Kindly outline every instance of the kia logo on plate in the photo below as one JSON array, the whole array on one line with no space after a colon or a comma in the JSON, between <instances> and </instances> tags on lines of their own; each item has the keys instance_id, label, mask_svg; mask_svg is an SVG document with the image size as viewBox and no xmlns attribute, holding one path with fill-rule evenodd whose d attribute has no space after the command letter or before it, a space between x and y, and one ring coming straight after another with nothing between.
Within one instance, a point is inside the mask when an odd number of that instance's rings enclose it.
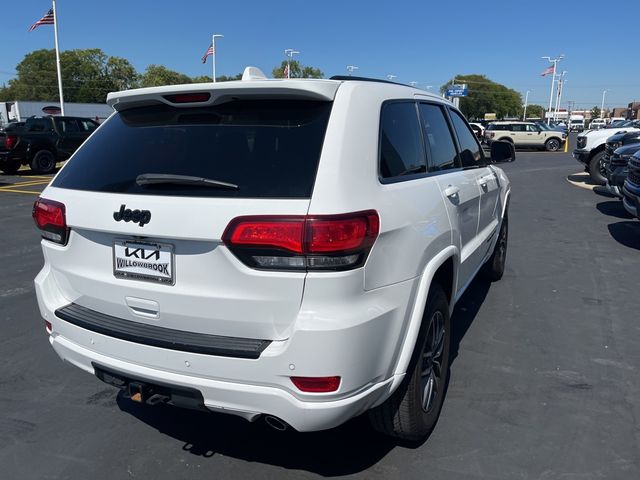
<instances>
[{"instance_id":1,"label":"kia logo on plate","mask_svg":"<svg viewBox=\"0 0 640 480\"><path fill-rule=\"evenodd\" d=\"M138 223L141 228L146 224L150 222L151 216L151 212L148 210L133 210L126 208L126 204L122 204L119 211L114 212L113 215L114 220L118 222L121 221Z\"/></svg>"}]
</instances>

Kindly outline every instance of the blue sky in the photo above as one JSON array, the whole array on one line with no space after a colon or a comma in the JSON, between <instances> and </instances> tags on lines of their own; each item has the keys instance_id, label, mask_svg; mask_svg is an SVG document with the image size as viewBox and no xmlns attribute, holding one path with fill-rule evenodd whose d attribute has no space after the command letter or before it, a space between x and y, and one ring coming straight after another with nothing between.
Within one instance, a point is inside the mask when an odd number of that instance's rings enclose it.
<instances>
[{"instance_id":1,"label":"blue sky","mask_svg":"<svg viewBox=\"0 0 640 480\"><path fill-rule=\"evenodd\" d=\"M208 46L211 33L225 34L218 42L217 74L237 74L247 65L258 66L268 73L284 59L283 49L293 48L302 52L297 57L302 63L318 67L328 76L346 73L346 65L357 65L359 75L383 78L389 74L397 75L396 81L405 82L417 81L420 88L432 84L435 89L455 74L481 73L522 93L530 89L530 103L549 104L550 77L539 76L548 65L540 56L566 54L558 69L568 71L563 104L568 100L576 101L576 108L600 105L603 90L607 88L606 106L624 106L631 101L640 99L640 70L632 26L628 29L629 43L623 42L626 20L640 17L640 2L633 0L613 3L600 0L487 0L366 2L344 0L294 1L116 0L98 2L91 0L58 0L60 49L100 48L108 54L128 58L140 72L149 64L156 63L190 75L210 75L212 63L200 64L200 58ZM3 26L0 32L0 82L6 82L23 56L34 49L53 47L53 28L45 25L28 34L27 28L50 8L49 0L5 1L2 10Z\"/></svg>"}]
</instances>

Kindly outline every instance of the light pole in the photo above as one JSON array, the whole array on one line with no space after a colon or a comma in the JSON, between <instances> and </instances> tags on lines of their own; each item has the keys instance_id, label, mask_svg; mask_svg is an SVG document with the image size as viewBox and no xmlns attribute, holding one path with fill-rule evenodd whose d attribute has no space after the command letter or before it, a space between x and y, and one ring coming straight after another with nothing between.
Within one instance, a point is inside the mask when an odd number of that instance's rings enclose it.
<instances>
[{"instance_id":1,"label":"light pole","mask_svg":"<svg viewBox=\"0 0 640 480\"><path fill-rule=\"evenodd\" d=\"M548 113L549 116L547 121L548 125L551 121L551 115L553 100L553 95L556 76L557 64L563 57L564 59L564 54L552 59L550 56L544 56L540 58L547 59L551 63L553 63L553 75L551 84L551 88Z\"/></svg>"},{"instance_id":2,"label":"light pole","mask_svg":"<svg viewBox=\"0 0 640 480\"><path fill-rule=\"evenodd\" d=\"M554 110L554 121L557 120L557 117L561 99L563 86L564 86L564 76L568 73L567 71L563 71L561 75L559 73L557 83L558 81L558 88L556 96L556 104Z\"/></svg>"},{"instance_id":3,"label":"light pole","mask_svg":"<svg viewBox=\"0 0 640 480\"><path fill-rule=\"evenodd\" d=\"M216 80L216 63L217 51L215 43L216 42L216 38L222 38L225 36L220 34L219 34L216 34L212 35L212 45L213 53L212 57L213 73L213 81L215 84Z\"/></svg>"},{"instance_id":4,"label":"light pole","mask_svg":"<svg viewBox=\"0 0 640 480\"><path fill-rule=\"evenodd\" d=\"M600 118L604 118L603 113L605 98L605 96L608 91L609 90L603 90L601 107L600 114Z\"/></svg>"},{"instance_id":5,"label":"light pole","mask_svg":"<svg viewBox=\"0 0 640 480\"><path fill-rule=\"evenodd\" d=\"M294 54L299 54L300 52L293 49L285 49L284 54L288 57L287 64L287 79L291 78L290 77L290 63L292 59Z\"/></svg>"},{"instance_id":6,"label":"light pole","mask_svg":"<svg viewBox=\"0 0 640 480\"><path fill-rule=\"evenodd\" d=\"M526 121L526 114L528 103L528 98L530 91L531 90L527 90L526 92L525 99L523 117L523 121Z\"/></svg>"},{"instance_id":7,"label":"light pole","mask_svg":"<svg viewBox=\"0 0 640 480\"><path fill-rule=\"evenodd\" d=\"M397 78L397 75L390 74L386 76L389 81L393 81L393 79Z\"/></svg>"},{"instance_id":8,"label":"light pole","mask_svg":"<svg viewBox=\"0 0 640 480\"><path fill-rule=\"evenodd\" d=\"M562 96L564 89L565 83L569 80L566 80L562 79L559 84L558 101L558 103L556 109L556 116L557 114L561 104ZM565 73L567 73L568 72L563 72L563 77ZM568 116L566 120L569 120Z\"/></svg>"},{"instance_id":9,"label":"light pole","mask_svg":"<svg viewBox=\"0 0 640 480\"><path fill-rule=\"evenodd\" d=\"M350 65L346 67L349 76L352 76L353 71L359 69L359 67L358 66Z\"/></svg>"}]
</instances>

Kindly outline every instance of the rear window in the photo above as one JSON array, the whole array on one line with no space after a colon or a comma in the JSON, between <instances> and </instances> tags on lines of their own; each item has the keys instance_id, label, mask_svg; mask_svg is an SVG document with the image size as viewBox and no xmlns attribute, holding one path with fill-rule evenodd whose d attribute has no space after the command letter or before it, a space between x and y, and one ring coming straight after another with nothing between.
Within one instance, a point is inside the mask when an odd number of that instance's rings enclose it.
<instances>
[{"instance_id":1,"label":"rear window","mask_svg":"<svg viewBox=\"0 0 640 480\"><path fill-rule=\"evenodd\" d=\"M279 100L238 100L216 106L193 108L176 108L163 105L133 109L118 113L105 123L97 134L91 137L77 152L53 182L54 187L81 190L130 194L251 198L310 198L331 108L331 102ZM238 190L174 184L136 185L138 175L151 173L202 177L238 185Z\"/></svg>"}]
</instances>

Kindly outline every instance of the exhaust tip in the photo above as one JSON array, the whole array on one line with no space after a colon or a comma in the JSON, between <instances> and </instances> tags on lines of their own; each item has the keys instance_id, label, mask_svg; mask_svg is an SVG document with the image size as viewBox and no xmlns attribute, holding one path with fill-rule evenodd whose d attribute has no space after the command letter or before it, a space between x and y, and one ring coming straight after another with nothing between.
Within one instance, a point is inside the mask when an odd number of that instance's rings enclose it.
<instances>
[{"instance_id":1,"label":"exhaust tip","mask_svg":"<svg viewBox=\"0 0 640 480\"><path fill-rule=\"evenodd\" d=\"M280 419L276 417L269 415L268 415L264 417L265 421L266 424L275 430L283 432L288 429L289 425L287 423Z\"/></svg>"}]
</instances>

